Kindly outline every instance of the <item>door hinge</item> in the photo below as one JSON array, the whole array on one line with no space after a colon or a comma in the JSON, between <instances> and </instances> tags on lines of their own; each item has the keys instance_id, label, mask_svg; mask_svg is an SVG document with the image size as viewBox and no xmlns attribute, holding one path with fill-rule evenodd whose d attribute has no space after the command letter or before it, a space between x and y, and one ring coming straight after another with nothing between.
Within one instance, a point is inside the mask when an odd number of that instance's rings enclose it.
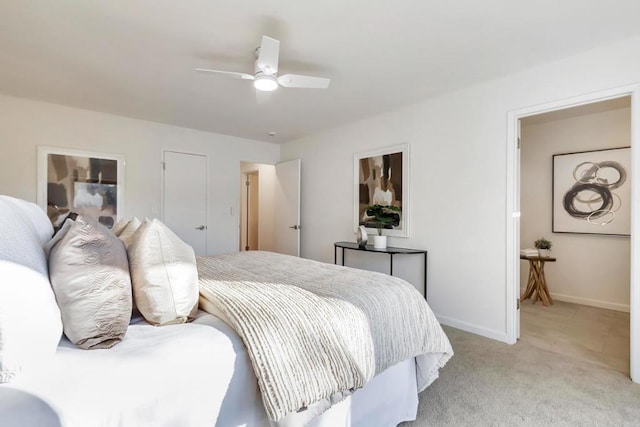
<instances>
[{"instance_id":1,"label":"door hinge","mask_svg":"<svg viewBox=\"0 0 640 427\"><path fill-rule=\"evenodd\" d=\"M517 142L517 149L520 149L521 147L521 141L520 137L518 137Z\"/></svg>"},{"instance_id":2,"label":"door hinge","mask_svg":"<svg viewBox=\"0 0 640 427\"><path fill-rule=\"evenodd\" d=\"M165 162L161 162L163 171L166 170L166 164Z\"/></svg>"},{"instance_id":3,"label":"door hinge","mask_svg":"<svg viewBox=\"0 0 640 427\"><path fill-rule=\"evenodd\" d=\"M520 307L520 300L518 297L517 302L517 308L519 311Z\"/></svg>"},{"instance_id":4,"label":"door hinge","mask_svg":"<svg viewBox=\"0 0 640 427\"><path fill-rule=\"evenodd\" d=\"M245 184L248 188L250 186L250 182L248 179L245 183Z\"/></svg>"}]
</instances>

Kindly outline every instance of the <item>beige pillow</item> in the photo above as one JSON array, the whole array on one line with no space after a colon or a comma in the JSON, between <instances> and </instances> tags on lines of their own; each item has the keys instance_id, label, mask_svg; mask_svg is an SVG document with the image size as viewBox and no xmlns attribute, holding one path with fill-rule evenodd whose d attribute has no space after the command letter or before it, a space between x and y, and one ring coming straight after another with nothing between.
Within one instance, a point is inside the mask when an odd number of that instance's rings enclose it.
<instances>
[{"instance_id":1,"label":"beige pillow","mask_svg":"<svg viewBox=\"0 0 640 427\"><path fill-rule=\"evenodd\" d=\"M132 306L131 284L126 250L122 242L109 230L94 219L80 215L74 220L67 219L64 227L58 233L65 233L49 251L49 271L50 279L62 316L63 329L70 341L84 349L109 348L122 340L127 330L130 319Z\"/></svg>"},{"instance_id":2,"label":"beige pillow","mask_svg":"<svg viewBox=\"0 0 640 427\"><path fill-rule=\"evenodd\" d=\"M131 220L123 218L117 222L111 230L116 236L120 236L122 232L130 222Z\"/></svg>"},{"instance_id":3,"label":"beige pillow","mask_svg":"<svg viewBox=\"0 0 640 427\"><path fill-rule=\"evenodd\" d=\"M140 227L141 223L137 217L133 217L119 234L118 238L124 242L127 248L131 242L132 237L136 230Z\"/></svg>"},{"instance_id":4,"label":"beige pillow","mask_svg":"<svg viewBox=\"0 0 640 427\"><path fill-rule=\"evenodd\" d=\"M148 322L155 325L163 325L187 322L197 311L199 293L198 276L194 249L179 238L165 225L157 219L145 219L134 235L128 250L129 260L133 289L134 300L138 309Z\"/></svg>"}]
</instances>

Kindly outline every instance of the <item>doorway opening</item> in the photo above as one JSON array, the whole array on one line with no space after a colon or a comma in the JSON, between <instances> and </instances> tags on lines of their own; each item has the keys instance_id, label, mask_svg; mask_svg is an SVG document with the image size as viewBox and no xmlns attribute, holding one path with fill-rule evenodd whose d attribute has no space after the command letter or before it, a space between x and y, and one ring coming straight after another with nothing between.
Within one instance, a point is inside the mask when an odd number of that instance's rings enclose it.
<instances>
[{"instance_id":1,"label":"doorway opening","mask_svg":"<svg viewBox=\"0 0 640 427\"><path fill-rule=\"evenodd\" d=\"M239 251L260 250L273 251L273 228L274 214L273 197L275 182L275 167L270 165L246 162L240 162L241 191L240 198Z\"/></svg>"},{"instance_id":2,"label":"doorway opening","mask_svg":"<svg viewBox=\"0 0 640 427\"><path fill-rule=\"evenodd\" d=\"M630 160L631 130L631 96L617 98L529 116L520 119L520 247L528 258L520 262L520 340L535 346L610 368L629 375L630 371L630 229L631 175ZM552 251L546 260L536 260L535 241L543 238L552 242ZM543 290L535 290L535 274L544 275L549 298Z\"/></svg>"},{"instance_id":3,"label":"doorway opening","mask_svg":"<svg viewBox=\"0 0 640 427\"><path fill-rule=\"evenodd\" d=\"M521 247L520 230L521 213L520 208L521 193L520 188L520 120L526 117L628 96L631 101L631 132L630 168L634 172L631 176L630 200L631 212L640 212L640 176L636 173L640 168L640 152L637 148L640 144L640 120L637 113L640 109L640 85L635 84L629 86L611 89L512 111L508 113L507 148L507 186L506 271L507 280L509 284L506 289L506 343L515 344L520 334L520 259L519 252ZM630 249L631 247L629 312L630 320L630 376L633 382L640 382L640 341L640 330L637 326L640 322L640 265L634 254L640 253L640 241L637 237L640 230L640 218L633 214L630 221ZM528 246L529 242L522 247Z\"/></svg>"},{"instance_id":4,"label":"doorway opening","mask_svg":"<svg viewBox=\"0 0 640 427\"><path fill-rule=\"evenodd\" d=\"M244 193L241 197L241 234L240 239L241 251L255 250L259 249L259 182L259 171L254 171L243 174L243 187Z\"/></svg>"},{"instance_id":5,"label":"doorway opening","mask_svg":"<svg viewBox=\"0 0 640 427\"><path fill-rule=\"evenodd\" d=\"M239 199L239 250L257 250L270 251L300 257L300 194L301 162L299 158L274 165L246 162L240 162L240 178L241 182Z\"/></svg>"}]
</instances>

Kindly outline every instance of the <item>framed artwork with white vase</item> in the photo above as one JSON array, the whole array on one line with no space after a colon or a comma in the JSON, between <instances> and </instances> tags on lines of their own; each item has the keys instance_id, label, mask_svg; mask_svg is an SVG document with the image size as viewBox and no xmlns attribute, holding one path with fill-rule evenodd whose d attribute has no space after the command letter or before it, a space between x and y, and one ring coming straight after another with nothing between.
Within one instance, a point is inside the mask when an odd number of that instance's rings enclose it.
<instances>
[{"instance_id":1,"label":"framed artwork with white vase","mask_svg":"<svg viewBox=\"0 0 640 427\"><path fill-rule=\"evenodd\" d=\"M408 186L409 168L409 143L397 145L354 154L354 231L363 226L373 237L374 248L382 249L387 247L387 236L404 237L409 237L408 198L409 190Z\"/></svg>"}]
</instances>

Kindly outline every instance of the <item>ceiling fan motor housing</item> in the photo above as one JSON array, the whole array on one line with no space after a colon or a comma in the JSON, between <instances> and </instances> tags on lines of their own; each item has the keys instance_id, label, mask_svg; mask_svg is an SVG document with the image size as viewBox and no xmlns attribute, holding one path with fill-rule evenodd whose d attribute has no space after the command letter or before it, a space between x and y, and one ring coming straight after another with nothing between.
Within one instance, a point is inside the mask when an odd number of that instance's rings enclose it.
<instances>
[{"instance_id":1,"label":"ceiling fan motor housing","mask_svg":"<svg viewBox=\"0 0 640 427\"><path fill-rule=\"evenodd\" d=\"M254 83L254 87L258 90L265 91L272 91L278 88L278 82L276 76L272 74L268 74L262 71L257 71L255 75Z\"/></svg>"}]
</instances>

